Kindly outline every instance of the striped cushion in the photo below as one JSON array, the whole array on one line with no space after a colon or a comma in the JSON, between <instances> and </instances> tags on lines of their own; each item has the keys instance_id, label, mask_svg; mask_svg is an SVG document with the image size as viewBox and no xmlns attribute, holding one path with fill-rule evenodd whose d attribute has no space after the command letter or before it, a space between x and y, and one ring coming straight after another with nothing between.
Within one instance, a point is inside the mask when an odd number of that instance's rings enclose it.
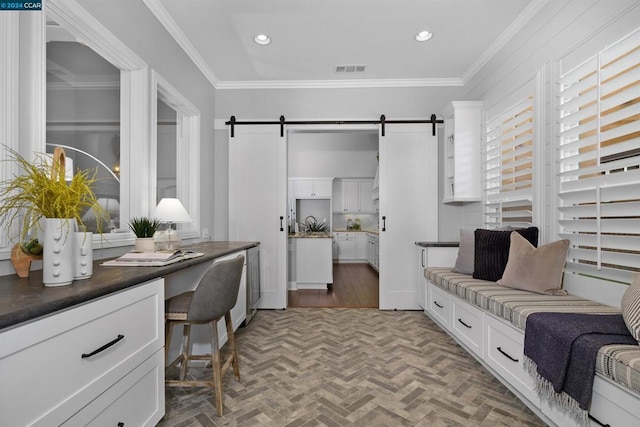
<instances>
[{"instance_id":1,"label":"striped cushion","mask_svg":"<svg viewBox=\"0 0 640 427\"><path fill-rule=\"evenodd\" d=\"M426 278L437 286L497 316L510 322L524 332L527 318L530 314L537 312L555 312L605 314L621 313L619 309L572 295L562 296L554 296L534 293L500 286L493 282L473 278L469 275L451 272L451 268L427 268L424 273ZM635 391L640 393L640 346L629 346L613 345L604 347L599 351L596 369L601 375L609 378Z\"/></svg>"},{"instance_id":2,"label":"striped cushion","mask_svg":"<svg viewBox=\"0 0 640 427\"><path fill-rule=\"evenodd\" d=\"M637 275L634 281L629 286L625 292L622 299L621 304L622 315L626 325L633 337L638 341L640 341L640 275Z\"/></svg>"}]
</instances>

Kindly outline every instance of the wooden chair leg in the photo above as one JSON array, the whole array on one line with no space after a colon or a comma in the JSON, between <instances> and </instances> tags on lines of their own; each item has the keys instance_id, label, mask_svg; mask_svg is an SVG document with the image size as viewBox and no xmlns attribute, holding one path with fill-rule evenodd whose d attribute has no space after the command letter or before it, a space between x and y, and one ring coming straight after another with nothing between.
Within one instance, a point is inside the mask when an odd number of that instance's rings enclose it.
<instances>
[{"instance_id":1,"label":"wooden chair leg","mask_svg":"<svg viewBox=\"0 0 640 427\"><path fill-rule=\"evenodd\" d=\"M180 380L185 381L186 375L189 360L190 344L190 331L191 327L190 323L185 323L183 326L183 343L184 347L182 351L184 357L182 358L181 365Z\"/></svg>"},{"instance_id":2,"label":"wooden chair leg","mask_svg":"<svg viewBox=\"0 0 640 427\"><path fill-rule=\"evenodd\" d=\"M212 338L212 348L211 352L212 362L214 393L214 397L217 415L222 417L223 413L223 404L222 383L221 360L217 325L218 327L218 319L217 319L210 322Z\"/></svg>"},{"instance_id":3,"label":"wooden chair leg","mask_svg":"<svg viewBox=\"0 0 640 427\"><path fill-rule=\"evenodd\" d=\"M232 364L235 379L238 381L240 380L239 360L235 343L234 333L233 329L232 320L230 312L225 313L225 320L227 332L228 341L231 350Z\"/></svg>"},{"instance_id":4,"label":"wooden chair leg","mask_svg":"<svg viewBox=\"0 0 640 427\"><path fill-rule=\"evenodd\" d=\"M165 320L165 364L168 363L169 359L168 357L170 348L171 338L173 331L173 322L169 320Z\"/></svg>"}]
</instances>

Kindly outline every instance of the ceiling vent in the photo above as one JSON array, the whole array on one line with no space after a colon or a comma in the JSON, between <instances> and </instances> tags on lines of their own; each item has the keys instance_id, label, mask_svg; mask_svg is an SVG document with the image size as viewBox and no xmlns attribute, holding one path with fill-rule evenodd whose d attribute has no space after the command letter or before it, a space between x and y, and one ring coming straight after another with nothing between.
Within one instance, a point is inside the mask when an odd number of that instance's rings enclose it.
<instances>
[{"instance_id":1,"label":"ceiling vent","mask_svg":"<svg viewBox=\"0 0 640 427\"><path fill-rule=\"evenodd\" d=\"M366 66L364 65L337 65L335 68L335 72L338 73L364 73L365 71Z\"/></svg>"}]
</instances>

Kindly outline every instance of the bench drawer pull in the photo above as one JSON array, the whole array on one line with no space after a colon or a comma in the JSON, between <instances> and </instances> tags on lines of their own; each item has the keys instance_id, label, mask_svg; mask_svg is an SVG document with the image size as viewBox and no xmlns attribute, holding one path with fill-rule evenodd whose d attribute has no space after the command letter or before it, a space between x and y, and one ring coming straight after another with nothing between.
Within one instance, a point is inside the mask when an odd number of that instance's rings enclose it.
<instances>
[{"instance_id":1,"label":"bench drawer pull","mask_svg":"<svg viewBox=\"0 0 640 427\"><path fill-rule=\"evenodd\" d=\"M594 417L590 414L588 414L588 418L592 420L599 425L603 427L610 427L610 424L604 424L600 421Z\"/></svg>"},{"instance_id":2,"label":"bench drawer pull","mask_svg":"<svg viewBox=\"0 0 640 427\"><path fill-rule=\"evenodd\" d=\"M467 328L472 329L472 326L471 326L467 324L463 321L462 320L460 317L458 320L459 324L460 323Z\"/></svg>"},{"instance_id":3,"label":"bench drawer pull","mask_svg":"<svg viewBox=\"0 0 640 427\"><path fill-rule=\"evenodd\" d=\"M441 305L436 301L432 302L435 303L433 304L437 306L437 307L442 309L443 307L443 305Z\"/></svg>"},{"instance_id":4,"label":"bench drawer pull","mask_svg":"<svg viewBox=\"0 0 640 427\"><path fill-rule=\"evenodd\" d=\"M519 362L519 360L515 358L514 358L507 353L500 348L502 347L497 347L497 350L502 354L509 359L514 362Z\"/></svg>"},{"instance_id":5,"label":"bench drawer pull","mask_svg":"<svg viewBox=\"0 0 640 427\"><path fill-rule=\"evenodd\" d=\"M89 358L105 350L114 345L120 341L124 338L124 335L119 334L116 339L113 340L90 353L83 353L80 358Z\"/></svg>"}]
</instances>

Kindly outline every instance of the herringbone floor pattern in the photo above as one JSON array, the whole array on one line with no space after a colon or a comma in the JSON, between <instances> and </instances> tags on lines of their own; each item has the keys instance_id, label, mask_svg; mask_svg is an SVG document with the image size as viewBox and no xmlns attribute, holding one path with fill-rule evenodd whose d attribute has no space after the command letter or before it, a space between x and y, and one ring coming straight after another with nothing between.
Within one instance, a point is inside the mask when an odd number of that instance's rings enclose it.
<instances>
[{"instance_id":1,"label":"herringbone floor pattern","mask_svg":"<svg viewBox=\"0 0 640 427\"><path fill-rule=\"evenodd\" d=\"M237 383L229 372L224 381L225 416L216 418L211 389L166 388L166 414L160 426L429 426L544 426L543 422L426 316L418 311L395 312L372 309L291 309L277 311L260 311L248 327L238 329L236 336L240 354L241 381ZM211 369L190 369L192 377L210 378Z\"/></svg>"}]
</instances>

